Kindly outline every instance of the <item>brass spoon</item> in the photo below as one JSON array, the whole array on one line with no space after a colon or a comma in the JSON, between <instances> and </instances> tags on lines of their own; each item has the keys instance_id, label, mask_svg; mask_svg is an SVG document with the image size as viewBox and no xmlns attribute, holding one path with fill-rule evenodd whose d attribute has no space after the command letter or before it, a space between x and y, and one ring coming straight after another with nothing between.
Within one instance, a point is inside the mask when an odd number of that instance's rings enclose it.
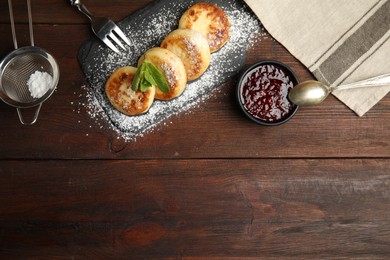
<instances>
[{"instance_id":1,"label":"brass spoon","mask_svg":"<svg viewBox=\"0 0 390 260\"><path fill-rule=\"evenodd\" d=\"M298 105L303 106L308 106L320 104L322 102L323 102L330 93L335 90L340 90L357 88L390 85L390 73L365 80L349 84L342 85L333 87L330 87L318 81L311 80L303 82L297 85L291 89L289 93L289 97L290 101Z\"/></svg>"}]
</instances>

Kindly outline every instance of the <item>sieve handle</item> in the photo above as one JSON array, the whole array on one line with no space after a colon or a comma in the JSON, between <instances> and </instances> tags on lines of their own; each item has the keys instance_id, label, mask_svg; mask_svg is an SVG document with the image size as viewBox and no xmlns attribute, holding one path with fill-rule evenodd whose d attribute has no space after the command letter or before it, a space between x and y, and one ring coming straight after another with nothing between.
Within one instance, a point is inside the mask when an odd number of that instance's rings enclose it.
<instances>
[{"instance_id":1,"label":"sieve handle","mask_svg":"<svg viewBox=\"0 0 390 260\"><path fill-rule=\"evenodd\" d=\"M14 47L15 50L19 48L18 47L15 29L15 25L13 13L12 0L8 0L9 11L11 27L13 39ZM30 0L27 0L28 18L29 22L29 26L30 40L31 46L34 46L34 39L33 32L32 17L31 4Z\"/></svg>"},{"instance_id":2,"label":"sieve handle","mask_svg":"<svg viewBox=\"0 0 390 260\"><path fill-rule=\"evenodd\" d=\"M22 114L21 108L17 108L17 112L19 117L20 122L24 125L32 125L37 121L38 117L42 104L41 102L37 107L36 105L36 110L33 118L32 121L28 122L26 122Z\"/></svg>"},{"instance_id":3,"label":"sieve handle","mask_svg":"<svg viewBox=\"0 0 390 260\"><path fill-rule=\"evenodd\" d=\"M31 46L34 46L34 41L33 30L32 17L31 4L30 0L27 0L28 15L29 25L30 40Z\"/></svg>"},{"instance_id":4,"label":"sieve handle","mask_svg":"<svg viewBox=\"0 0 390 260\"><path fill-rule=\"evenodd\" d=\"M15 25L13 13L12 0L8 0L9 11L11 27L12 34L14 46L15 51L17 48L18 50L18 45L16 35L15 29Z\"/></svg>"}]
</instances>

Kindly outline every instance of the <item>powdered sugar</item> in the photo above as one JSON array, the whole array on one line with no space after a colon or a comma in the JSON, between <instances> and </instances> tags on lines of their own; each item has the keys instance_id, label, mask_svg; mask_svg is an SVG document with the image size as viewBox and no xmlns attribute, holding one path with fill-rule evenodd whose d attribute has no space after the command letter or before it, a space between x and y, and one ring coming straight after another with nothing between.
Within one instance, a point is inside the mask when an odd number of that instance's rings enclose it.
<instances>
[{"instance_id":1,"label":"powdered sugar","mask_svg":"<svg viewBox=\"0 0 390 260\"><path fill-rule=\"evenodd\" d=\"M28 88L32 97L37 99L43 97L53 86L53 79L51 75L46 72L36 71L32 74L31 74L27 82Z\"/></svg>"},{"instance_id":2,"label":"powdered sugar","mask_svg":"<svg viewBox=\"0 0 390 260\"><path fill-rule=\"evenodd\" d=\"M176 81L177 83L179 80L179 76L176 70L172 68L169 64L164 62L164 63L161 64L161 68L164 72L166 78L168 82L168 85L171 86L171 87L176 85Z\"/></svg>"},{"instance_id":3,"label":"powdered sugar","mask_svg":"<svg viewBox=\"0 0 390 260\"><path fill-rule=\"evenodd\" d=\"M190 112L192 108L198 106L212 95L221 91L221 84L238 73L245 63L245 56L247 48L256 41L261 39L257 38L262 31L259 21L248 8L238 1L228 0L221 2L215 1L227 14L231 23L230 38L223 48L212 54L210 66L206 72L197 80L189 83L181 96L171 101L155 101L147 114L139 116L127 116L114 109L106 97L104 91L105 82L113 71L122 66L135 66L140 56L150 48L158 46L167 35L176 28L182 13L192 5L194 1L169 1L165 0L143 10L122 21L119 25L131 39L132 46L127 53L117 54L108 50L100 44L89 46L87 56L80 55L80 61L90 86L84 87L87 102L79 104L87 109L88 113L98 126L107 127L116 131L119 137L125 140L134 140L155 129L160 125L168 124L171 116Z\"/></svg>"}]
</instances>

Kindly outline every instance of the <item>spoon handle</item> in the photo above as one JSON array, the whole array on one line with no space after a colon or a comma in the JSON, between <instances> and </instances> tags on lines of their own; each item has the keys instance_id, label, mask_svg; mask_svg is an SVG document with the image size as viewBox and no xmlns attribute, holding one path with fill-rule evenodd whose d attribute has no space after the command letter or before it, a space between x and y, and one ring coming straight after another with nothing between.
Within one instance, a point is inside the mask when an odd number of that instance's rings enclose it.
<instances>
[{"instance_id":1,"label":"spoon handle","mask_svg":"<svg viewBox=\"0 0 390 260\"><path fill-rule=\"evenodd\" d=\"M334 90L340 90L349 89L366 87L370 87L381 86L390 85L390 73L386 74L371 78L361 81L353 83L342 85L337 86L332 88L332 92Z\"/></svg>"}]
</instances>

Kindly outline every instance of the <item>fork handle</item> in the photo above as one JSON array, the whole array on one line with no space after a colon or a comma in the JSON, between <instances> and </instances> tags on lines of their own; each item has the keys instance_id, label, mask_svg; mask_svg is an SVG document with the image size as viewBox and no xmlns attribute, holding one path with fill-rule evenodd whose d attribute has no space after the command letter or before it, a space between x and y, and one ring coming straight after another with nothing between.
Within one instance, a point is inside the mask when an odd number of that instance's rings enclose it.
<instances>
[{"instance_id":1,"label":"fork handle","mask_svg":"<svg viewBox=\"0 0 390 260\"><path fill-rule=\"evenodd\" d=\"M81 3L81 0L70 0L71 5L77 7L80 12L81 12L88 17L91 21L93 20L93 16L90 11L86 8L84 4Z\"/></svg>"}]
</instances>

